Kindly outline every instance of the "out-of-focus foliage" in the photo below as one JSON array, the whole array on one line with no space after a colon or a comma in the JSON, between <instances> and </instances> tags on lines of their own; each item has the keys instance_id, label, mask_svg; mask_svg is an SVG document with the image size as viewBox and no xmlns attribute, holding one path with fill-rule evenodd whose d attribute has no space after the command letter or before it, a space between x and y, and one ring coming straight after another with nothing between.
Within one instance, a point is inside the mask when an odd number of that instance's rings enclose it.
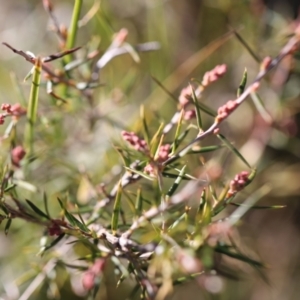
<instances>
[{"instance_id":1,"label":"out-of-focus foliage","mask_svg":"<svg viewBox=\"0 0 300 300\"><path fill-rule=\"evenodd\" d=\"M188 155L175 162L166 172L177 171L172 175L164 173L162 190L159 182L150 182L152 169L146 174L142 171L149 161L146 151L135 151L122 140L121 131L135 132L146 141L154 161L159 162L161 144L173 144L170 153L175 154L182 147L178 133L187 128L186 123L173 129L163 137L159 128L167 124L178 110L177 98L190 81L195 88L206 73L217 65L227 64L227 72L222 78L203 90L197 118L184 140L183 145L194 139L200 126L206 131L214 119L203 111L208 107L215 112L230 99L235 99L243 74L247 74L248 85L255 79L266 56L276 57L295 30L293 7L283 1L268 2L268 8L261 0L243 1L195 1L155 0L151 1L83 0L78 31L73 47L83 47L75 53L44 64L58 71L73 60L77 63L91 53L96 56L66 73L66 77L81 85L74 88L72 81L67 87L43 75L37 91L30 79L22 82L33 66L2 44L0 52L1 103L18 103L27 108L29 100L35 101L34 93L38 92L38 108L26 116L38 119L30 125L21 117L16 126L9 127L11 119L7 118L1 128L0 170L2 190L7 187L2 199L22 215L20 219L1 204L3 219L0 235L1 249L0 298L8 299L92 299L92 293L87 294L87 289L100 286L94 299L137 299L151 290L146 279L141 276L147 274L160 288L157 299L195 299L249 299L297 299L300 292L298 264L300 249L298 211L299 189L299 76L298 53L287 57L261 81L260 89L245 101L221 126L220 134L206 139ZM42 59L62 50L63 40L53 30L53 22L43 5L49 1L0 0L0 40L19 50L29 51ZM197 193L182 205L162 214L133 233L132 237L150 257L151 265L134 265L133 251L121 257L103 254L112 249L114 233L124 233L147 211L167 195L174 199L189 180L202 174L204 165L208 168L213 182L204 194ZM234 198L234 202L214 218L211 199L225 200L231 179L244 170L253 171L244 162L243 157L256 172L254 180ZM127 54L116 57L103 66L96 81L100 85L92 89L79 90L83 83L89 83L95 64L118 38L122 28L128 29ZM62 31L70 26L75 1L53 1L53 13ZM135 172L129 179L133 181L141 175L146 177L126 189L117 183L128 170ZM156 40L154 51L139 52L132 47ZM113 236L97 244L102 226ZM21 145L26 147L27 157L18 160L23 151L11 151ZM103 199L110 199L109 205L102 210ZM197 104L196 88L190 100ZM230 216L230 225L218 221ZM238 212L242 218L235 221L233 211ZM125 140L132 141L132 136L122 135ZM46 93L50 86L53 90L52 96ZM137 158L143 163L132 165ZM148 147L139 140L139 147ZM255 202L256 209L247 209ZM93 231L86 227L95 224ZM144 292L137 283L146 288Z\"/></svg>"}]
</instances>

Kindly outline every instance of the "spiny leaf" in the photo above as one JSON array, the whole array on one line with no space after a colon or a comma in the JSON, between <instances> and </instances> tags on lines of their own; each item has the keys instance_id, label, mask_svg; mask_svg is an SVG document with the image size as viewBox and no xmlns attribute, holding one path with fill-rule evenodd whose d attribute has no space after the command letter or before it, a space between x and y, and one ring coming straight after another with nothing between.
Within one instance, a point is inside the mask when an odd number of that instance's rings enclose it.
<instances>
[{"instance_id":1,"label":"spiny leaf","mask_svg":"<svg viewBox=\"0 0 300 300\"><path fill-rule=\"evenodd\" d=\"M86 225L80 222L80 221L67 211L62 202L59 198L57 198L60 205L64 212L64 214L65 216L73 227L77 227L81 230L85 232L89 232L89 230Z\"/></svg>"},{"instance_id":2,"label":"spiny leaf","mask_svg":"<svg viewBox=\"0 0 300 300\"><path fill-rule=\"evenodd\" d=\"M265 267L265 265L263 263L248 257L240 253L230 251L230 247L218 245L216 248L214 248L216 252L221 253L228 256L244 262L254 267Z\"/></svg>"},{"instance_id":3,"label":"spiny leaf","mask_svg":"<svg viewBox=\"0 0 300 300\"><path fill-rule=\"evenodd\" d=\"M196 117L198 128L201 132L203 130L203 126L202 122L201 113L198 105L196 104L198 103L196 95L194 89L190 83L190 87L192 91L192 99L195 107L196 113Z\"/></svg>"},{"instance_id":4,"label":"spiny leaf","mask_svg":"<svg viewBox=\"0 0 300 300\"><path fill-rule=\"evenodd\" d=\"M288 207L285 205L279 205L263 206L248 206L242 203L235 203L231 202L230 204L236 206L245 206L250 208L251 209L280 209Z\"/></svg>"},{"instance_id":5,"label":"spiny leaf","mask_svg":"<svg viewBox=\"0 0 300 300\"><path fill-rule=\"evenodd\" d=\"M122 188L121 181L118 186L117 194L116 195L114 204L112 217L111 222L111 228L114 235L116 234L118 227L119 216L121 208L121 204Z\"/></svg>"},{"instance_id":6,"label":"spiny leaf","mask_svg":"<svg viewBox=\"0 0 300 300\"><path fill-rule=\"evenodd\" d=\"M115 147L117 146L114 147L117 152L118 152L122 159L125 166L128 167L129 167L131 163L130 161L130 157L129 159L128 153L119 147Z\"/></svg>"},{"instance_id":7,"label":"spiny leaf","mask_svg":"<svg viewBox=\"0 0 300 300\"><path fill-rule=\"evenodd\" d=\"M170 96L170 98L174 100L176 104L177 102L178 104L178 100L177 97L176 97L166 88L164 86L160 81L153 76L150 77L157 83L155 84L158 84L165 93Z\"/></svg>"},{"instance_id":8,"label":"spiny leaf","mask_svg":"<svg viewBox=\"0 0 300 300\"><path fill-rule=\"evenodd\" d=\"M50 217L51 219L48 206L48 199L46 194L44 191L43 195L43 199L45 210L48 217L49 215L49 219Z\"/></svg>"},{"instance_id":9,"label":"spiny leaf","mask_svg":"<svg viewBox=\"0 0 300 300\"><path fill-rule=\"evenodd\" d=\"M259 93L253 92L250 95L255 106L257 110L260 114L263 119L269 124L273 123L272 122L272 118L271 116L264 106L262 100L258 94Z\"/></svg>"},{"instance_id":10,"label":"spiny leaf","mask_svg":"<svg viewBox=\"0 0 300 300\"><path fill-rule=\"evenodd\" d=\"M198 213L200 217L200 218L197 219L200 220L201 225L207 225L211 223L212 214L212 210L210 202L207 198L207 194L206 190L207 189L203 190L200 200L199 208Z\"/></svg>"},{"instance_id":11,"label":"spiny leaf","mask_svg":"<svg viewBox=\"0 0 300 300\"><path fill-rule=\"evenodd\" d=\"M180 216L177 218L176 218L175 222L171 225L170 225L168 229L169 231L173 230L176 226L179 226L177 225L186 218L186 212L184 213Z\"/></svg>"},{"instance_id":12,"label":"spiny leaf","mask_svg":"<svg viewBox=\"0 0 300 300\"><path fill-rule=\"evenodd\" d=\"M34 204L29 200L27 198L26 201L27 203L34 212L42 217L47 218L45 219L50 219L49 216L42 211Z\"/></svg>"},{"instance_id":13,"label":"spiny leaf","mask_svg":"<svg viewBox=\"0 0 300 300\"><path fill-rule=\"evenodd\" d=\"M77 265L70 264L65 262L61 260L58 260L57 263L57 265L61 265L66 267L68 268L75 269L80 271L84 271L89 269L88 268L87 266Z\"/></svg>"},{"instance_id":14,"label":"spiny leaf","mask_svg":"<svg viewBox=\"0 0 300 300\"><path fill-rule=\"evenodd\" d=\"M186 164L181 170L178 176L173 184L170 188L167 193L167 197L168 195L169 197L173 195L176 190L181 182L185 173L186 168Z\"/></svg>"},{"instance_id":15,"label":"spiny leaf","mask_svg":"<svg viewBox=\"0 0 300 300\"><path fill-rule=\"evenodd\" d=\"M196 106L200 108L203 111L209 115L213 117L216 117L217 116L217 112L215 111L211 108L203 103L198 101L196 104Z\"/></svg>"},{"instance_id":16,"label":"spiny leaf","mask_svg":"<svg viewBox=\"0 0 300 300\"><path fill-rule=\"evenodd\" d=\"M145 173L141 172L143 171L137 171L139 170L132 169L128 167L125 167L126 170L139 175L142 177L151 181L152 181L156 178L150 176Z\"/></svg>"},{"instance_id":17,"label":"spiny leaf","mask_svg":"<svg viewBox=\"0 0 300 300\"><path fill-rule=\"evenodd\" d=\"M150 140L150 136L148 126L146 120L145 113L145 109L143 104L140 109L140 113L142 121L143 127L144 139L147 143L149 146Z\"/></svg>"},{"instance_id":18,"label":"spiny leaf","mask_svg":"<svg viewBox=\"0 0 300 300\"><path fill-rule=\"evenodd\" d=\"M261 199L270 192L271 188L267 185L263 185L263 186L253 192L245 201L243 206L239 206L229 217L228 220L229 224L234 225L237 221L241 219L254 204ZM231 202L226 202L229 203Z\"/></svg>"},{"instance_id":19,"label":"spiny leaf","mask_svg":"<svg viewBox=\"0 0 300 300\"><path fill-rule=\"evenodd\" d=\"M159 143L158 143L156 151L154 155L154 161L155 161L159 158L160 148L162 146L164 138L164 135L161 135L161 137Z\"/></svg>"},{"instance_id":20,"label":"spiny leaf","mask_svg":"<svg viewBox=\"0 0 300 300\"><path fill-rule=\"evenodd\" d=\"M55 246L55 245L59 243L65 235L65 233L63 233L61 234L48 245L42 248L40 252L41 254L41 256L48 250Z\"/></svg>"},{"instance_id":21,"label":"spiny leaf","mask_svg":"<svg viewBox=\"0 0 300 300\"><path fill-rule=\"evenodd\" d=\"M242 79L238 88L237 93L237 97L241 97L240 96L244 91L246 86L247 80L247 69L245 68L242 78Z\"/></svg>"},{"instance_id":22,"label":"spiny leaf","mask_svg":"<svg viewBox=\"0 0 300 300\"><path fill-rule=\"evenodd\" d=\"M13 219L9 218L8 219L5 226L5 235L7 235L12 222L12 220Z\"/></svg>"},{"instance_id":23,"label":"spiny leaf","mask_svg":"<svg viewBox=\"0 0 300 300\"><path fill-rule=\"evenodd\" d=\"M190 130L190 128L188 128L183 132L179 135L177 137L177 129L178 131L180 130L179 126L181 126L181 122L179 125L179 122L176 130L176 133L174 141L172 144L172 150L171 155L173 155L176 151L179 146L180 146L181 142L185 139L188 134ZM183 115L183 110L182 113Z\"/></svg>"},{"instance_id":24,"label":"spiny leaf","mask_svg":"<svg viewBox=\"0 0 300 300\"><path fill-rule=\"evenodd\" d=\"M237 149L228 141L226 137L221 134L217 134L217 136L231 151L237 156L251 169L251 166L250 165Z\"/></svg>"},{"instance_id":25,"label":"spiny leaf","mask_svg":"<svg viewBox=\"0 0 300 300\"><path fill-rule=\"evenodd\" d=\"M256 62L260 63L261 59L259 57L252 49L249 45L239 33L235 30L233 30L233 32L236 37L247 50L254 59Z\"/></svg>"},{"instance_id":26,"label":"spiny leaf","mask_svg":"<svg viewBox=\"0 0 300 300\"><path fill-rule=\"evenodd\" d=\"M162 175L167 178L172 178L174 179L178 178L178 174L171 173L167 172L163 172ZM182 180L191 180L190 176L184 175L183 177L182 175Z\"/></svg>"},{"instance_id":27,"label":"spiny leaf","mask_svg":"<svg viewBox=\"0 0 300 300\"><path fill-rule=\"evenodd\" d=\"M150 143L150 152L152 156L153 157L157 151L159 145L161 141L161 136L163 129L164 125L162 124L161 124L157 131L154 135Z\"/></svg>"},{"instance_id":28,"label":"spiny leaf","mask_svg":"<svg viewBox=\"0 0 300 300\"><path fill-rule=\"evenodd\" d=\"M183 120L184 112L183 108L180 113L179 118L177 125L175 134L174 141L172 144L172 148L171 155L173 155L176 151L179 144L179 140L181 128Z\"/></svg>"},{"instance_id":29,"label":"spiny leaf","mask_svg":"<svg viewBox=\"0 0 300 300\"><path fill-rule=\"evenodd\" d=\"M13 189L18 185L15 184L11 184L7 186L4 190L4 192L7 192Z\"/></svg>"},{"instance_id":30,"label":"spiny leaf","mask_svg":"<svg viewBox=\"0 0 300 300\"><path fill-rule=\"evenodd\" d=\"M210 152L218 150L224 147L224 145L215 145L211 146L202 147L198 150L193 150L195 149L188 150L190 151L186 153L189 154L196 154Z\"/></svg>"}]
</instances>

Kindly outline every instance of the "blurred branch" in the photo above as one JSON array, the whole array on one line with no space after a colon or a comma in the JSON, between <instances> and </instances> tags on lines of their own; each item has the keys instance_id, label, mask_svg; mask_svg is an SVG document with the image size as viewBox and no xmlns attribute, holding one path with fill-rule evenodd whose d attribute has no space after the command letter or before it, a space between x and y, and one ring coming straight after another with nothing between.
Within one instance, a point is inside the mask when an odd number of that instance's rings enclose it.
<instances>
[{"instance_id":1,"label":"blurred branch","mask_svg":"<svg viewBox=\"0 0 300 300\"><path fill-rule=\"evenodd\" d=\"M202 133L201 133L192 141L175 155L174 155L164 162L164 166L169 164L180 157L184 156L193 146L201 140L210 135L218 131L220 124L230 116L247 98L250 94L254 92L259 88L260 82L270 71L280 63L283 58L287 56L292 54L297 48L300 40L300 25L298 31L287 43L282 49L278 55L275 59L266 58L265 65L263 61L261 69L257 76L247 89L235 100L231 100L235 105L233 109L228 109L226 117L222 118L218 115L215 120L211 127ZM225 103L224 109L226 105Z\"/></svg>"}]
</instances>

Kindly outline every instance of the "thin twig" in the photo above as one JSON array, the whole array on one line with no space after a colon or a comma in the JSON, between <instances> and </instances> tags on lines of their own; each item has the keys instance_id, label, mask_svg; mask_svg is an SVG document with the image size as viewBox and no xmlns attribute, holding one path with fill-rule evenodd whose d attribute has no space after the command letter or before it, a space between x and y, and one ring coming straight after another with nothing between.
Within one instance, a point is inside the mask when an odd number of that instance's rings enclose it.
<instances>
[{"instance_id":1,"label":"thin twig","mask_svg":"<svg viewBox=\"0 0 300 300\"><path fill-rule=\"evenodd\" d=\"M296 35L292 37L282 49L277 57L272 60L267 67L259 72L257 76L247 89L235 100L237 104L237 108L241 105L254 90L256 90L260 82L273 68L279 64L284 57L291 55L294 50L298 46L300 37L296 33ZM232 114L234 110L229 112L226 118L214 122L207 130L200 134L192 141L180 151L176 154L171 157L162 164L165 166L171 163L175 160L179 158L184 156L193 146L201 140L210 135L214 133L215 130L219 128L220 124L225 120Z\"/></svg>"}]
</instances>

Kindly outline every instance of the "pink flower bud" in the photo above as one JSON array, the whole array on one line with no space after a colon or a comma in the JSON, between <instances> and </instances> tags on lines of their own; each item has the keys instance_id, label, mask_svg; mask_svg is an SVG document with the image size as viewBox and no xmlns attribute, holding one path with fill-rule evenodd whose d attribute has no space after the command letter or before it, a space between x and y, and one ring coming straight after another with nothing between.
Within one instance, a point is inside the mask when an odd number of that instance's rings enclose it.
<instances>
[{"instance_id":1,"label":"pink flower bud","mask_svg":"<svg viewBox=\"0 0 300 300\"><path fill-rule=\"evenodd\" d=\"M168 159L171 146L169 145L171 144L167 144L160 146L160 147L157 161L162 162L163 162Z\"/></svg>"},{"instance_id":2,"label":"pink flower bud","mask_svg":"<svg viewBox=\"0 0 300 300\"><path fill-rule=\"evenodd\" d=\"M126 39L128 35L128 30L125 28L123 28L115 35L114 40L116 42L119 44L122 44Z\"/></svg>"},{"instance_id":3,"label":"pink flower bud","mask_svg":"<svg viewBox=\"0 0 300 300\"><path fill-rule=\"evenodd\" d=\"M10 113L11 105L7 103L3 103L1 106L1 110L6 111L8 112L6 113Z\"/></svg>"},{"instance_id":4,"label":"pink flower bud","mask_svg":"<svg viewBox=\"0 0 300 300\"><path fill-rule=\"evenodd\" d=\"M213 69L212 70L205 73L203 77L202 83L200 84L205 87L212 83L213 82L217 81L220 78L225 74L227 70L227 66L224 64L220 65L218 65Z\"/></svg>"},{"instance_id":5,"label":"pink flower bud","mask_svg":"<svg viewBox=\"0 0 300 300\"><path fill-rule=\"evenodd\" d=\"M135 150L146 153L147 151L148 153L148 146L145 140L141 139L133 132L122 131L122 133L121 133L124 140L131 144L134 148Z\"/></svg>"},{"instance_id":6,"label":"pink flower bud","mask_svg":"<svg viewBox=\"0 0 300 300\"><path fill-rule=\"evenodd\" d=\"M103 270L104 269L106 260L101 258L102 259L97 259L94 263L90 269L90 271L92 271L95 275L99 275L102 274Z\"/></svg>"},{"instance_id":7,"label":"pink flower bud","mask_svg":"<svg viewBox=\"0 0 300 300\"><path fill-rule=\"evenodd\" d=\"M194 109L193 110L189 110L185 111L184 115L183 119L184 117L184 120L190 120L196 117L196 113Z\"/></svg>"},{"instance_id":8,"label":"pink flower bud","mask_svg":"<svg viewBox=\"0 0 300 300\"><path fill-rule=\"evenodd\" d=\"M215 120L218 124L219 123L228 117L229 113L230 114L237 108L238 104L236 100L229 100L226 104L218 108L218 114Z\"/></svg>"},{"instance_id":9,"label":"pink flower bud","mask_svg":"<svg viewBox=\"0 0 300 300\"><path fill-rule=\"evenodd\" d=\"M268 68L272 62L272 58L269 56L268 56L264 58L261 64L260 68L261 70L265 70L268 69Z\"/></svg>"},{"instance_id":10,"label":"pink flower bud","mask_svg":"<svg viewBox=\"0 0 300 300\"><path fill-rule=\"evenodd\" d=\"M186 273L190 273L189 274L200 272L203 268L203 267L200 261L196 258L189 254L184 251L180 251L180 252L177 256L177 260L181 269Z\"/></svg>"},{"instance_id":11,"label":"pink flower bud","mask_svg":"<svg viewBox=\"0 0 300 300\"><path fill-rule=\"evenodd\" d=\"M17 103L12 106L11 107L10 111L13 116L20 116L26 114L26 109L22 107L19 103Z\"/></svg>"},{"instance_id":12,"label":"pink flower bud","mask_svg":"<svg viewBox=\"0 0 300 300\"><path fill-rule=\"evenodd\" d=\"M0 125L4 124L5 120L5 115L1 114L0 115Z\"/></svg>"},{"instance_id":13,"label":"pink flower bud","mask_svg":"<svg viewBox=\"0 0 300 300\"><path fill-rule=\"evenodd\" d=\"M26 154L26 152L22 146L16 146L11 152L11 159L14 166L19 167L20 167L20 162L24 157Z\"/></svg>"},{"instance_id":14,"label":"pink flower bud","mask_svg":"<svg viewBox=\"0 0 300 300\"><path fill-rule=\"evenodd\" d=\"M94 287L95 283L95 277L96 277L94 273L92 271L88 271L83 274L82 283L84 288L89 291L90 290Z\"/></svg>"},{"instance_id":15,"label":"pink flower bud","mask_svg":"<svg viewBox=\"0 0 300 300\"><path fill-rule=\"evenodd\" d=\"M181 91L179 98L179 104L180 108L184 108L185 107L189 104L191 96L192 96L192 91L191 86L186 86L188 87L183 88Z\"/></svg>"},{"instance_id":16,"label":"pink flower bud","mask_svg":"<svg viewBox=\"0 0 300 300\"><path fill-rule=\"evenodd\" d=\"M150 175L151 176L155 177L155 169L153 165L153 164L150 163L146 165L144 169L144 172Z\"/></svg>"},{"instance_id":17,"label":"pink flower bud","mask_svg":"<svg viewBox=\"0 0 300 300\"><path fill-rule=\"evenodd\" d=\"M245 171L243 171L235 176L233 180L231 180L230 184L230 188L227 194L227 197L231 197L233 195L237 192L243 189L247 183L249 179L248 180L249 174L249 172Z\"/></svg>"}]
</instances>

